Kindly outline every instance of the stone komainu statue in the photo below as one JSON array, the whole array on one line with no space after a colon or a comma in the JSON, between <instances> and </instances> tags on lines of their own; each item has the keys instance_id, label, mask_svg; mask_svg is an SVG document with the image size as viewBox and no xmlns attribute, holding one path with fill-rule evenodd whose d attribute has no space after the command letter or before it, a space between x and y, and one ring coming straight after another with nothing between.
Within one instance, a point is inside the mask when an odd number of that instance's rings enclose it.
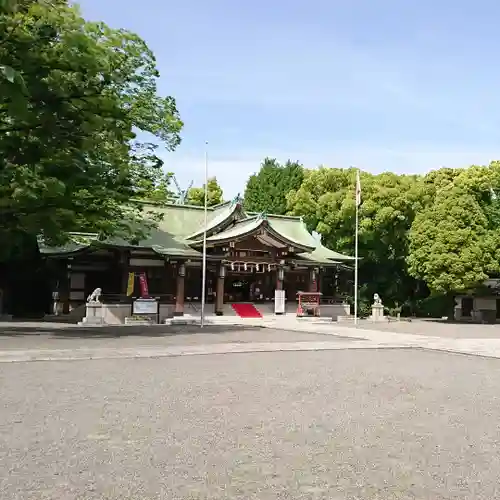
<instances>
[{"instance_id":1,"label":"stone komainu statue","mask_svg":"<svg viewBox=\"0 0 500 500\"><path fill-rule=\"evenodd\" d=\"M101 288L97 288L88 296L87 301L87 303L100 303L100 297L102 293L102 289Z\"/></svg>"},{"instance_id":2,"label":"stone komainu statue","mask_svg":"<svg viewBox=\"0 0 500 500\"><path fill-rule=\"evenodd\" d=\"M382 301L378 293L375 293L373 297L374 303L376 305L381 305L382 303Z\"/></svg>"}]
</instances>

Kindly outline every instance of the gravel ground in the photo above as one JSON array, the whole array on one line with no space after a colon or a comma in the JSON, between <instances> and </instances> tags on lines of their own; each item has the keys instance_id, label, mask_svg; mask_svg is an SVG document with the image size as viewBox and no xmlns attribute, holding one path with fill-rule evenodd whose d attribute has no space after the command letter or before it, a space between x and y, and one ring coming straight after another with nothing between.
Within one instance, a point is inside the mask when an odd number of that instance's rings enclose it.
<instances>
[{"instance_id":1,"label":"gravel ground","mask_svg":"<svg viewBox=\"0 0 500 500\"><path fill-rule=\"evenodd\" d=\"M430 320L416 319L411 321L397 321L378 323L362 320L359 324L359 328L361 328L398 333L406 333L418 335L442 337L445 338L458 338L471 339L476 338L480 339L485 338L500 339L500 324L493 325L489 325L458 323L452 323L436 320ZM338 326L354 328L356 327L348 322L338 323Z\"/></svg>"},{"instance_id":2,"label":"gravel ground","mask_svg":"<svg viewBox=\"0 0 500 500\"><path fill-rule=\"evenodd\" d=\"M272 353L134 360L117 360L5 364L0 367L0 499L274 499L500 499L499 397L500 361L424 351L398 350L346 351Z\"/></svg>"},{"instance_id":3,"label":"gravel ground","mask_svg":"<svg viewBox=\"0 0 500 500\"><path fill-rule=\"evenodd\" d=\"M146 346L151 347L157 346L162 347L174 345L202 345L224 343L271 342L269 343L292 342L330 341L333 337L326 335L267 329L258 329L230 330L223 332L200 333L199 327L195 333L179 333L172 335L149 336L147 332L143 335L125 336L91 336L87 335L79 336L72 333L62 335L46 334L40 335L26 334L0 335L0 350L21 349L66 349L86 347L91 348L121 348ZM352 342L350 338L336 336L334 340Z\"/></svg>"}]
</instances>

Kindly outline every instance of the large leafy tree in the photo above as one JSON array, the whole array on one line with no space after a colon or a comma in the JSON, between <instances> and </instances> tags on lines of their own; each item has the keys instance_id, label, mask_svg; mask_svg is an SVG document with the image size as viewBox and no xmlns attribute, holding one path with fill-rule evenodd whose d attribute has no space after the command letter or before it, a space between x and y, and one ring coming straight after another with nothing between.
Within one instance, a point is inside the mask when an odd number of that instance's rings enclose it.
<instances>
[{"instance_id":1,"label":"large leafy tree","mask_svg":"<svg viewBox=\"0 0 500 500\"><path fill-rule=\"evenodd\" d=\"M142 39L126 30L114 30L102 23L85 22L76 8L61 0L12 0L1 4L0 19L0 236L3 242L1 249L4 256L28 237L40 235L49 242L61 244L72 230L93 230L105 236L116 234L131 238L137 219L143 217L142 206L131 200L149 196L152 190L163 187L168 180L162 173L162 165L152 144L137 142L135 133L156 138L169 151L179 144L182 124L173 97L158 97L155 58Z\"/></svg>"},{"instance_id":2,"label":"large leafy tree","mask_svg":"<svg viewBox=\"0 0 500 500\"><path fill-rule=\"evenodd\" d=\"M223 191L215 177L211 177L213 178L208 179L207 186L207 206L213 206L222 203L223 199ZM187 194L186 202L191 205L204 206L205 202L205 186L201 187L194 187L190 188Z\"/></svg>"},{"instance_id":3,"label":"large leafy tree","mask_svg":"<svg viewBox=\"0 0 500 500\"><path fill-rule=\"evenodd\" d=\"M289 191L299 189L304 178L304 167L299 163L288 160L285 165L281 165L276 159L265 158L261 165L259 172L251 176L247 183L244 195L244 201L245 207L248 211L257 212L263 212L280 215L287 214L287 195Z\"/></svg>"},{"instance_id":4,"label":"large leafy tree","mask_svg":"<svg viewBox=\"0 0 500 500\"><path fill-rule=\"evenodd\" d=\"M360 281L363 285L361 290L364 300L370 301L374 293L379 293L387 305L411 303L426 292L425 285L408 275L406 260L408 252L408 233L416 213L423 205L424 201L423 197L424 189L420 178L416 176L400 176L390 173L375 175L363 172L361 176L362 192L362 204L359 210L359 233ZM319 168L308 172L301 188L288 194L289 208L293 214L303 216L310 230L314 230L322 234L324 244L337 251L353 255L354 251L355 223L355 179L356 173L354 169Z\"/></svg>"},{"instance_id":5,"label":"large leafy tree","mask_svg":"<svg viewBox=\"0 0 500 500\"><path fill-rule=\"evenodd\" d=\"M466 291L480 285L487 277L500 272L499 250L500 204L498 198L500 191L500 163L494 162L488 166L473 166L467 169L456 170L447 182L435 185L435 195L433 201L416 216L409 234L409 252L408 261L410 274L424 280L434 294L449 294Z\"/></svg>"}]
</instances>

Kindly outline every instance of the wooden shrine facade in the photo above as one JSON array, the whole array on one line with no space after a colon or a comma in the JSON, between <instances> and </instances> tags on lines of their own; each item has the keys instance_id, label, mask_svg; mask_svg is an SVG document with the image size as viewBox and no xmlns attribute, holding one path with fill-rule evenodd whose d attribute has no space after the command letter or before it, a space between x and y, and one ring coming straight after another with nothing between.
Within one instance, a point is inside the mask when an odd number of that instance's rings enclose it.
<instances>
[{"instance_id":1,"label":"wooden shrine facade","mask_svg":"<svg viewBox=\"0 0 500 500\"><path fill-rule=\"evenodd\" d=\"M234 201L212 209L207 230L207 254L206 301L216 314L223 314L224 304L238 302L273 302L275 290L285 290L287 301L295 301L297 292L321 291L327 300L341 300L344 294L349 294L352 271L352 258L331 251L311 236L300 218L245 214L239 202ZM149 296L158 298L161 304L170 304L174 315L198 312L202 294L202 259L203 233L200 229L201 214L198 207L171 206L163 224L150 239L133 246L120 242L103 242L88 235L75 240L73 245L64 249L41 249L49 267L54 300L60 313L66 313L84 304L89 294L96 288L101 288L103 302L126 303L141 295L139 276L145 277ZM131 272L134 278L131 288Z\"/></svg>"}]
</instances>

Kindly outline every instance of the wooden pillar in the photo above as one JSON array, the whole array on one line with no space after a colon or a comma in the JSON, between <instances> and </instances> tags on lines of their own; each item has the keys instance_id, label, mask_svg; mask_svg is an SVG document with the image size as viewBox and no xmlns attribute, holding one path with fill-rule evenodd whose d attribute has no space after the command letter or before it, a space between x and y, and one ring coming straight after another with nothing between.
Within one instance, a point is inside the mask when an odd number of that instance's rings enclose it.
<instances>
[{"instance_id":1,"label":"wooden pillar","mask_svg":"<svg viewBox=\"0 0 500 500\"><path fill-rule=\"evenodd\" d=\"M129 271L129 267L130 251L123 251L120 256L121 278L121 285L120 294L126 296L127 292L128 285Z\"/></svg>"},{"instance_id":2,"label":"wooden pillar","mask_svg":"<svg viewBox=\"0 0 500 500\"><path fill-rule=\"evenodd\" d=\"M176 302L175 307L174 316L183 316L184 312L185 290L185 280L186 268L184 263L180 262L177 267L177 277L176 298Z\"/></svg>"},{"instance_id":3,"label":"wooden pillar","mask_svg":"<svg viewBox=\"0 0 500 500\"><path fill-rule=\"evenodd\" d=\"M70 290L71 268L71 262L64 260L62 266L60 273L59 286L59 299L61 306L61 312L64 314L68 314L70 311Z\"/></svg>"},{"instance_id":4,"label":"wooden pillar","mask_svg":"<svg viewBox=\"0 0 500 500\"><path fill-rule=\"evenodd\" d=\"M226 272L226 268L224 264L220 264L218 271L216 286L215 314L218 316L223 316L224 292L224 284Z\"/></svg>"},{"instance_id":5,"label":"wooden pillar","mask_svg":"<svg viewBox=\"0 0 500 500\"><path fill-rule=\"evenodd\" d=\"M168 260L165 260L164 265L164 270L162 282L162 289L161 294L166 296L168 292L170 287L169 286L171 278L171 269L170 267L171 265Z\"/></svg>"}]
</instances>

